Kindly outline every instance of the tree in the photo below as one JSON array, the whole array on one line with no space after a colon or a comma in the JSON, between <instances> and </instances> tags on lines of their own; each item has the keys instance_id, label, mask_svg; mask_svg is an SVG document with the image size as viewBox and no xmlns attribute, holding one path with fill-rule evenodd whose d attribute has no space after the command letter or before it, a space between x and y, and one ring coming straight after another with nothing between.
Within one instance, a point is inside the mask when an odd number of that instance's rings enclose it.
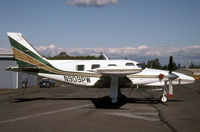
<instances>
[{"instance_id":1,"label":"tree","mask_svg":"<svg viewBox=\"0 0 200 132\"><path fill-rule=\"evenodd\" d=\"M163 68L163 70L168 70L168 66L166 65L164 65Z\"/></svg>"},{"instance_id":2,"label":"tree","mask_svg":"<svg viewBox=\"0 0 200 132\"><path fill-rule=\"evenodd\" d=\"M148 60L147 65L147 67L157 69L162 69L162 65L160 63L158 58L157 58L153 60Z\"/></svg>"},{"instance_id":3,"label":"tree","mask_svg":"<svg viewBox=\"0 0 200 132\"><path fill-rule=\"evenodd\" d=\"M98 59L102 60L106 58L104 57L102 52L100 52L100 57L99 55Z\"/></svg>"},{"instance_id":4,"label":"tree","mask_svg":"<svg viewBox=\"0 0 200 132\"><path fill-rule=\"evenodd\" d=\"M195 65L191 62L189 66L189 68L195 68Z\"/></svg>"},{"instance_id":5,"label":"tree","mask_svg":"<svg viewBox=\"0 0 200 132\"><path fill-rule=\"evenodd\" d=\"M48 57L48 59L55 60L92 60L99 59L99 57L91 56L71 56L67 54L67 53L63 51L64 52L60 52L57 56L52 57Z\"/></svg>"},{"instance_id":6,"label":"tree","mask_svg":"<svg viewBox=\"0 0 200 132\"><path fill-rule=\"evenodd\" d=\"M179 62L177 67L179 68L177 69L181 69L181 64Z\"/></svg>"},{"instance_id":7,"label":"tree","mask_svg":"<svg viewBox=\"0 0 200 132\"><path fill-rule=\"evenodd\" d=\"M60 52L58 56L68 56L66 52L65 51L61 51L63 52Z\"/></svg>"},{"instance_id":8,"label":"tree","mask_svg":"<svg viewBox=\"0 0 200 132\"><path fill-rule=\"evenodd\" d=\"M178 69L178 68L175 62L173 62L172 65L172 70L174 71ZM169 69L168 68L168 70L169 70Z\"/></svg>"}]
</instances>

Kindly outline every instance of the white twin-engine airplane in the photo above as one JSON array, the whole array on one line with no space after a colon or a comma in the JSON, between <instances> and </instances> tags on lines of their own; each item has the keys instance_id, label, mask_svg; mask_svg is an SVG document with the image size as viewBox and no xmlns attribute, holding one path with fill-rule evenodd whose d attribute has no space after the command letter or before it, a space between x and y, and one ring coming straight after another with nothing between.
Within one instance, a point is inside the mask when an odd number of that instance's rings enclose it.
<instances>
[{"instance_id":1,"label":"white twin-engine airplane","mask_svg":"<svg viewBox=\"0 0 200 132\"><path fill-rule=\"evenodd\" d=\"M9 38L16 61L17 61L18 67L10 67L6 69L9 70L19 72L19 71L36 73L40 76L57 80L72 84L83 86L94 86L105 77L111 77L110 88L110 94L109 96L112 102L113 103L117 103L120 95L119 79L124 77L130 81L132 85L155 86L160 86L162 89L161 99L162 103L167 102L168 96L173 98L173 85L176 85L193 83L195 80L191 77L180 73L169 71L152 69L148 68L142 68L140 64L137 62L129 60L108 60L110 59L102 60L49 60L40 55L29 42L25 39L21 33L14 33L8 32L7 34ZM169 66L172 65L172 57L171 57Z\"/></svg>"}]
</instances>

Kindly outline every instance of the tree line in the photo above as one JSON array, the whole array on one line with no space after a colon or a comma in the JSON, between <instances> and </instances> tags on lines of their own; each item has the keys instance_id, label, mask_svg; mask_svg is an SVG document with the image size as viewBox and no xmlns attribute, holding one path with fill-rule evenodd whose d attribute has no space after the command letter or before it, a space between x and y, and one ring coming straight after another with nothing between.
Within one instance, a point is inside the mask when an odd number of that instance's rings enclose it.
<instances>
[{"instance_id":1,"label":"tree line","mask_svg":"<svg viewBox=\"0 0 200 132\"><path fill-rule=\"evenodd\" d=\"M143 62L141 64L149 68L158 69L169 70L169 69L168 65L161 65L161 64L158 58L155 59L146 61L148 62L147 63ZM184 65L182 66L179 62L177 65L174 61L172 64L173 69L172 67L172 70L174 70L186 68L200 68L200 65L195 64L191 62L188 66Z\"/></svg>"},{"instance_id":2,"label":"tree line","mask_svg":"<svg viewBox=\"0 0 200 132\"><path fill-rule=\"evenodd\" d=\"M47 59L54 60L93 60L104 59L103 55L101 53L100 56L96 57L97 56L88 56L90 55L86 56L71 56L69 55L65 52L61 52L57 55L52 57L47 57Z\"/></svg>"},{"instance_id":3,"label":"tree line","mask_svg":"<svg viewBox=\"0 0 200 132\"><path fill-rule=\"evenodd\" d=\"M55 60L101 60L105 59L103 55L102 54L101 52L99 56L72 56L71 56L67 54L67 53L63 51L64 52L60 52L58 55L51 57L47 57L48 59ZM158 58L154 58L156 59L148 60L147 63L145 62L140 63L146 67L155 69L159 69L168 70L168 65L161 65L161 64ZM177 63L173 62L173 70L175 70L185 68L200 68L200 65L197 65L191 62L189 66L183 65L185 66L181 66L181 64L180 63L176 64Z\"/></svg>"}]
</instances>

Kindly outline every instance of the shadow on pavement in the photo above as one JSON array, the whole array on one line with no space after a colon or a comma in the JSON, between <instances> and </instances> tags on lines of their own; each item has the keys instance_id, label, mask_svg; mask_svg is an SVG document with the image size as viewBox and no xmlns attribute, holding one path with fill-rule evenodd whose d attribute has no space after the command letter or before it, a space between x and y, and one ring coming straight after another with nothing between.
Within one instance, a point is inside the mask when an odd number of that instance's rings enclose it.
<instances>
[{"instance_id":1,"label":"shadow on pavement","mask_svg":"<svg viewBox=\"0 0 200 132\"><path fill-rule=\"evenodd\" d=\"M48 98L44 97L28 98L17 98L11 103L17 103L33 101L42 100L89 100L93 103L96 108L101 109L118 109L124 105L128 103L147 104L156 104L160 103L160 99L156 98L128 98L125 96L120 97L119 101L117 103L113 104L110 99L109 96L104 96L106 97L96 98ZM167 102L185 102L182 100L170 100Z\"/></svg>"}]
</instances>

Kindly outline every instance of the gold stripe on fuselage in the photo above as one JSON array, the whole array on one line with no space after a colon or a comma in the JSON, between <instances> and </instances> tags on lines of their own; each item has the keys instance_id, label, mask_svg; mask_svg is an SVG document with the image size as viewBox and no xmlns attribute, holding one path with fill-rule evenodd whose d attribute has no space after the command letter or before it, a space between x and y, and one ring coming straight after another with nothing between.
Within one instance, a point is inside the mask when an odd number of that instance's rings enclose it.
<instances>
[{"instance_id":1,"label":"gold stripe on fuselage","mask_svg":"<svg viewBox=\"0 0 200 132\"><path fill-rule=\"evenodd\" d=\"M57 73L57 71L47 66L41 62L30 56L17 49L13 47L13 52L14 50L15 56L16 58L32 64L40 67L48 71L55 73Z\"/></svg>"}]
</instances>

